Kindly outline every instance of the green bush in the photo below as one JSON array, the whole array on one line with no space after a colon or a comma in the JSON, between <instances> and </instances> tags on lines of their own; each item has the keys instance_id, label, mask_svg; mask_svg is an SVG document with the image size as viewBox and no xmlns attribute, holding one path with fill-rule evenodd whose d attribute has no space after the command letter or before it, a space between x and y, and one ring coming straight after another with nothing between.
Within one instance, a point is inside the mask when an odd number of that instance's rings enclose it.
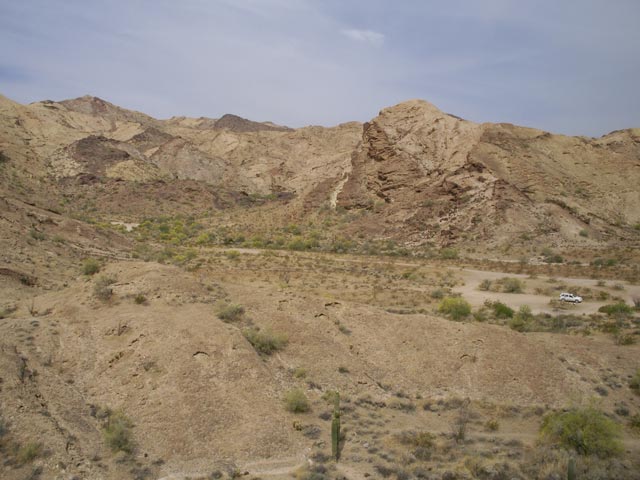
<instances>
[{"instance_id":1,"label":"green bush","mask_svg":"<svg viewBox=\"0 0 640 480\"><path fill-rule=\"evenodd\" d=\"M82 268L82 273L89 276L97 273L100 271L101 267L100 263L95 259L89 258L83 261Z\"/></svg>"},{"instance_id":2,"label":"green bush","mask_svg":"<svg viewBox=\"0 0 640 480\"><path fill-rule=\"evenodd\" d=\"M128 454L132 453L134 449L133 435L132 432L133 424L129 418L120 410L112 411L107 409L107 417L103 432L105 440L108 446L113 452L117 452L121 451Z\"/></svg>"},{"instance_id":3,"label":"green bush","mask_svg":"<svg viewBox=\"0 0 640 480\"><path fill-rule=\"evenodd\" d=\"M485 279L479 284L478 289L482 291L489 291L491 288L492 283L491 280L487 279Z\"/></svg>"},{"instance_id":4,"label":"green bush","mask_svg":"<svg viewBox=\"0 0 640 480\"><path fill-rule=\"evenodd\" d=\"M551 413L544 418L540 432L543 440L573 450L582 455L595 455L602 458L613 456L622 452L621 433L621 427L602 412L592 407L585 408L574 408L568 411Z\"/></svg>"},{"instance_id":5,"label":"green bush","mask_svg":"<svg viewBox=\"0 0 640 480\"><path fill-rule=\"evenodd\" d=\"M494 312L494 315L498 318L513 318L515 311L509 307L501 302L497 301L492 303L492 307Z\"/></svg>"},{"instance_id":6,"label":"green bush","mask_svg":"<svg viewBox=\"0 0 640 480\"><path fill-rule=\"evenodd\" d=\"M243 330L243 334L245 337L258 353L266 355L269 355L284 348L288 342L286 335L282 334L278 334L267 331L263 332L257 328L253 327Z\"/></svg>"},{"instance_id":7,"label":"green bush","mask_svg":"<svg viewBox=\"0 0 640 480\"><path fill-rule=\"evenodd\" d=\"M232 322L237 321L243 317L245 310L243 306L235 304L228 304L220 307L217 313L218 318L226 322Z\"/></svg>"},{"instance_id":8,"label":"green bush","mask_svg":"<svg viewBox=\"0 0 640 480\"><path fill-rule=\"evenodd\" d=\"M467 317L471 314L471 309L470 304L460 297L446 297L440 303L437 311L448 316L452 319L457 321Z\"/></svg>"},{"instance_id":9,"label":"green bush","mask_svg":"<svg viewBox=\"0 0 640 480\"><path fill-rule=\"evenodd\" d=\"M597 310L601 313L604 313L610 316L628 316L633 314L633 308L630 306L622 302L602 306Z\"/></svg>"},{"instance_id":10,"label":"green bush","mask_svg":"<svg viewBox=\"0 0 640 480\"><path fill-rule=\"evenodd\" d=\"M293 389L285 394L284 401L286 410L293 413L302 413L310 411L310 404L304 392L300 389Z\"/></svg>"}]
</instances>

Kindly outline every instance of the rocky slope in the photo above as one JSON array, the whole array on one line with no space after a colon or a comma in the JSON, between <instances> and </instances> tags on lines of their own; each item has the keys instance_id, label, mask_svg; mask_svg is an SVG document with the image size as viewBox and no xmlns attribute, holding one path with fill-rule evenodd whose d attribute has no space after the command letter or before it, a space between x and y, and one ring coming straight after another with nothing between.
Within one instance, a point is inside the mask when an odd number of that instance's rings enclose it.
<instances>
[{"instance_id":1,"label":"rocky slope","mask_svg":"<svg viewBox=\"0 0 640 480\"><path fill-rule=\"evenodd\" d=\"M145 185L151 200L169 185L179 192L209 192L191 206L194 213L232 205L244 196L263 197L286 196L286 218L303 218L310 212L337 207L371 213L348 227L346 233L398 240L409 245L432 244L438 246L484 244L492 248L532 241L562 247L600 248L605 245L637 244L639 233L633 227L640 222L640 129L613 132L598 139L555 135L538 130L504 124L476 124L445 113L425 101L410 101L385 109L367 124L349 123L330 128L314 127L292 129L226 115L218 119L176 117L164 121L121 108L97 98L88 96L61 102L45 101L23 106L2 97L0 104L0 148L15 173L27 183L45 184L71 198L88 183L97 189L91 203L105 205L104 214L136 217L153 213L141 208L119 208L112 195L124 195L122 185ZM185 207L167 202L162 210L167 214L184 212Z\"/></svg>"},{"instance_id":2,"label":"rocky slope","mask_svg":"<svg viewBox=\"0 0 640 480\"><path fill-rule=\"evenodd\" d=\"M464 241L496 244L513 242L524 236L552 238L558 243L587 243L626 240L638 241L638 233L630 227L640 222L640 128L615 132L598 139L552 135L542 131L505 124L475 124L444 113L424 101L411 101L384 110L364 128L362 143L354 153L349 177L338 197L338 204L348 208L369 208L377 202L384 202L380 210L389 234L402 234L414 242L434 241L447 245Z\"/></svg>"}]
</instances>

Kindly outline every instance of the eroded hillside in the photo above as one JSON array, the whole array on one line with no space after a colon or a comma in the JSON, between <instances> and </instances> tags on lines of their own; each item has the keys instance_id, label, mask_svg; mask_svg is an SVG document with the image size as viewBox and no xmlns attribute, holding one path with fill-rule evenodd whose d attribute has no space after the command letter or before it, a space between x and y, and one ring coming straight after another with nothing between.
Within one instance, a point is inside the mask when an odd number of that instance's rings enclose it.
<instances>
[{"instance_id":1,"label":"eroded hillside","mask_svg":"<svg viewBox=\"0 0 640 480\"><path fill-rule=\"evenodd\" d=\"M640 399L638 285L640 131L626 130L595 139L561 136L510 125L477 124L449 115L420 100L385 109L369 123L295 129L236 117L155 119L93 97L20 105L0 96L0 442L2 478L109 479L299 478L562 479L573 456L581 478L638 479ZM585 415L599 426L596 446L563 442L543 427L564 414ZM338 391L342 428L339 462L331 458L331 423ZM583 296L583 304L562 304L557 296L566 290Z\"/></svg>"}]
</instances>

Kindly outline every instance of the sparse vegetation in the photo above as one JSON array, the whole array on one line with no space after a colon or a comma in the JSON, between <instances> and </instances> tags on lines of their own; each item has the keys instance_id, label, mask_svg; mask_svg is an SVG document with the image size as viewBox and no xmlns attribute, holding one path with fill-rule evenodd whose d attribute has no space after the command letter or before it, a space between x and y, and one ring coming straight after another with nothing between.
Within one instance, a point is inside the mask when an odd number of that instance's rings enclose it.
<instances>
[{"instance_id":1,"label":"sparse vegetation","mask_svg":"<svg viewBox=\"0 0 640 480\"><path fill-rule=\"evenodd\" d=\"M99 261L93 258L88 258L83 261L82 266L82 273L85 275L90 276L95 274L99 272L101 268L101 265Z\"/></svg>"},{"instance_id":2,"label":"sparse vegetation","mask_svg":"<svg viewBox=\"0 0 640 480\"><path fill-rule=\"evenodd\" d=\"M640 432L640 413L637 413L629 418L629 426L634 430Z\"/></svg>"},{"instance_id":3,"label":"sparse vegetation","mask_svg":"<svg viewBox=\"0 0 640 480\"><path fill-rule=\"evenodd\" d=\"M640 369L637 369L635 373L629 382L629 386L636 394L640 395Z\"/></svg>"},{"instance_id":4,"label":"sparse vegetation","mask_svg":"<svg viewBox=\"0 0 640 480\"><path fill-rule=\"evenodd\" d=\"M16 455L16 459L18 463L23 465L31 462L41 455L43 449L43 445L39 442L29 442L19 448Z\"/></svg>"},{"instance_id":5,"label":"sparse vegetation","mask_svg":"<svg viewBox=\"0 0 640 480\"><path fill-rule=\"evenodd\" d=\"M104 276L97 279L94 285L94 295L100 300L105 302L111 299L113 292L111 285L117 281L113 278Z\"/></svg>"},{"instance_id":6,"label":"sparse vegetation","mask_svg":"<svg viewBox=\"0 0 640 480\"><path fill-rule=\"evenodd\" d=\"M524 285L522 281L516 278L505 277L507 278L500 279L499 283L500 283L502 287L502 291L505 293L522 293L524 289Z\"/></svg>"},{"instance_id":7,"label":"sparse vegetation","mask_svg":"<svg viewBox=\"0 0 640 480\"><path fill-rule=\"evenodd\" d=\"M287 345L288 341L287 337L283 334L279 334L268 331L262 331L255 327L251 327L243 330L243 335L259 354L270 355L282 349Z\"/></svg>"},{"instance_id":8,"label":"sparse vegetation","mask_svg":"<svg viewBox=\"0 0 640 480\"><path fill-rule=\"evenodd\" d=\"M445 297L438 306L438 312L446 315L453 320L458 321L462 320L471 314L471 307L469 303L462 298L458 297Z\"/></svg>"},{"instance_id":9,"label":"sparse vegetation","mask_svg":"<svg viewBox=\"0 0 640 480\"><path fill-rule=\"evenodd\" d=\"M285 394L284 401L286 410L292 413L304 413L310 411L310 404L308 399L304 392L300 389L293 389Z\"/></svg>"},{"instance_id":10,"label":"sparse vegetation","mask_svg":"<svg viewBox=\"0 0 640 480\"><path fill-rule=\"evenodd\" d=\"M134 302L138 305L145 305L149 302L148 301L145 295L138 293L140 294L135 295L134 300Z\"/></svg>"},{"instance_id":11,"label":"sparse vegetation","mask_svg":"<svg viewBox=\"0 0 640 480\"><path fill-rule=\"evenodd\" d=\"M457 259L459 255L458 251L456 249L450 248L443 248L440 252L440 258L445 259Z\"/></svg>"},{"instance_id":12,"label":"sparse vegetation","mask_svg":"<svg viewBox=\"0 0 640 480\"><path fill-rule=\"evenodd\" d=\"M608 316L621 317L626 317L633 314L633 308L630 306L622 302L601 306L598 310L599 312L607 314Z\"/></svg>"},{"instance_id":13,"label":"sparse vegetation","mask_svg":"<svg viewBox=\"0 0 640 480\"><path fill-rule=\"evenodd\" d=\"M616 455L622 452L621 435L621 427L599 410L593 407L586 407L582 408L573 408L567 411L548 414L543 420L541 431L542 440L569 449L574 450L581 455L593 455L604 458Z\"/></svg>"},{"instance_id":14,"label":"sparse vegetation","mask_svg":"<svg viewBox=\"0 0 640 480\"><path fill-rule=\"evenodd\" d=\"M226 322L234 322L239 320L244 316L245 310L243 306L236 304L222 304L218 309L217 314L218 318Z\"/></svg>"},{"instance_id":15,"label":"sparse vegetation","mask_svg":"<svg viewBox=\"0 0 640 480\"><path fill-rule=\"evenodd\" d=\"M104 412L104 418L103 435L108 447L114 452L123 452L127 454L132 454L135 447L133 439L133 423L125 414L122 410L114 410L106 409Z\"/></svg>"},{"instance_id":16,"label":"sparse vegetation","mask_svg":"<svg viewBox=\"0 0 640 480\"><path fill-rule=\"evenodd\" d=\"M493 310L494 315L498 318L506 319L513 318L515 311L509 307L501 302L497 301L495 302L489 302L489 305Z\"/></svg>"},{"instance_id":17,"label":"sparse vegetation","mask_svg":"<svg viewBox=\"0 0 640 480\"><path fill-rule=\"evenodd\" d=\"M499 430L500 426L499 421L496 419L489 419L485 424L485 428L487 431L494 432Z\"/></svg>"},{"instance_id":18,"label":"sparse vegetation","mask_svg":"<svg viewBox=\"0 0 640 480\"><path fill-rule=\"evenodd\" d=\"M30 237L35 240L40 241L46 240L46 236L43 232L39 231L34 228L33 227L30 231Z\"/></svg>"}]
</instances>

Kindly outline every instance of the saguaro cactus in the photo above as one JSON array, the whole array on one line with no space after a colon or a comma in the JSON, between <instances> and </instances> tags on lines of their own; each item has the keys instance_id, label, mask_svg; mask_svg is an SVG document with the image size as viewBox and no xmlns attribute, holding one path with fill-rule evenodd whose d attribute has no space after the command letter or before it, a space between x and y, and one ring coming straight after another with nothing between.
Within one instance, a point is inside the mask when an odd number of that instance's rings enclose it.
<instances>
[{"instance_id":1,"label":"saguaro cactus","mask_svg":"<svg viewBox=\"0 0 640 480\"><path fill-rule=\"evenodd\" d=\"M576 467L575 460L572 456L569 460L568 465L567 476L567 480L576 480Z\"/></svg>"},{"instance_id":2,"label":"saguaro cactus","mask_svg":"<svg viewBox=\"0 0 640 480\"><path fill-rule=\"evenodd\" d=\"M334 408L331 429L332 451L332 455L337 462L339 458L340 426L340 399L339 394L340 393L336 392Z\"/></svg>"}]
</instances>

